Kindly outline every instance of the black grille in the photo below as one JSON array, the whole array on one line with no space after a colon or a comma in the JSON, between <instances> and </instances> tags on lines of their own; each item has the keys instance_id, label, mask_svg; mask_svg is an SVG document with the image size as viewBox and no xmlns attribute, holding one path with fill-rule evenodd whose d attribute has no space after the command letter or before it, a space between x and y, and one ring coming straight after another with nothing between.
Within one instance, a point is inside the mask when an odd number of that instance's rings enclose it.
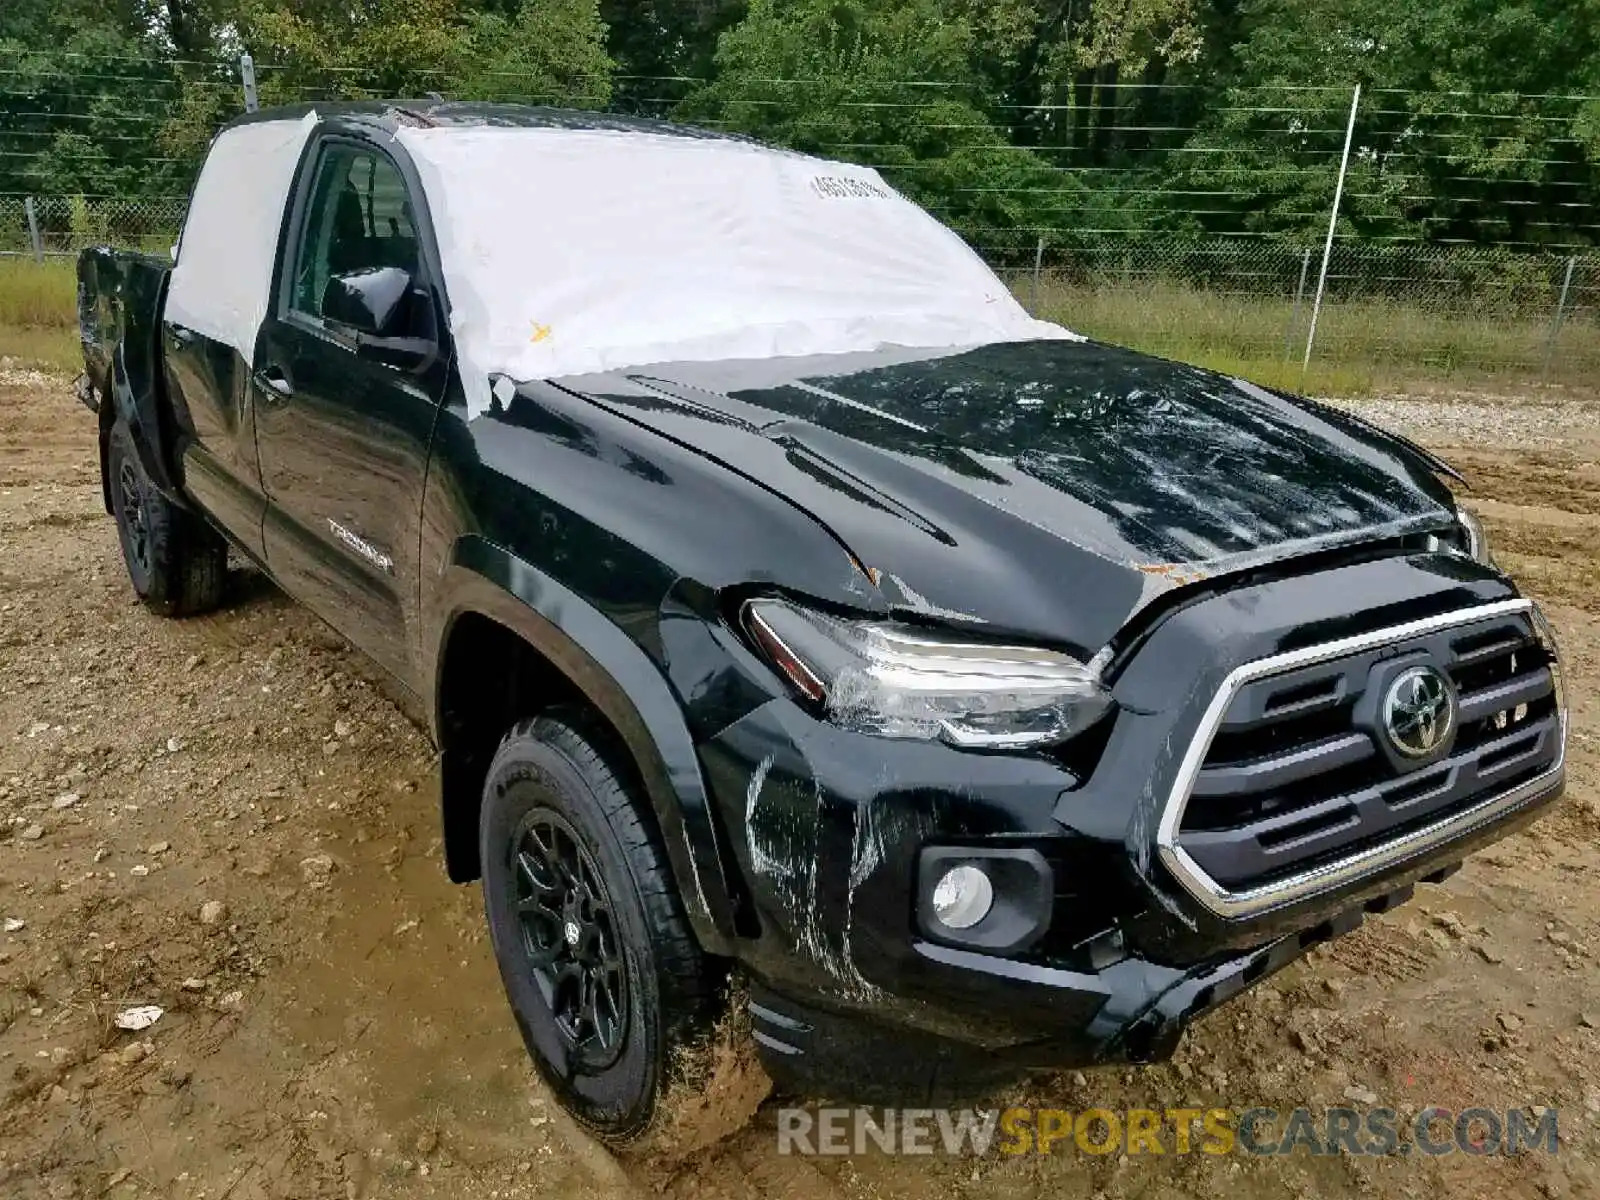
<instances>
[{"instance_id":1,"label":"black grille","mask_svg":"<svg viewBox=\"0 0 1600 1200\"><path fill-rule=\"evenodd\" d=\"M1229 703L1193 784L1178 834L1179 845L1216 881L1231 890L1256 887L1382 843L1471 807L1551 768L1559 752L1559 712L1551 661L1533 634L1526 613L1426 634L1244 683ZM1386 749L1377 695L1399 668L1414 663L1429 663L1451 678L1459 701L1457 728L1443 758L1417 767Z\"/></svg>"}]
</instances>

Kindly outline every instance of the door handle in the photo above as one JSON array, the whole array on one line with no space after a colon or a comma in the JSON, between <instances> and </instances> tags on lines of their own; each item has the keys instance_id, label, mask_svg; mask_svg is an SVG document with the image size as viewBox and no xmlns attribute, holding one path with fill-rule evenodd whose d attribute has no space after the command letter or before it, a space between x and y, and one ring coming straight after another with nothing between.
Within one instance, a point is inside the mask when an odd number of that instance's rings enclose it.
<instances>
[{"instance_id":1,"label":"door handle","mask_svg":"<svg viewBox=\"0 0 1600 1200\"><path fill-rule=\"evenodd\" d=\"M294 388L288 376L280 366L273 364L262 368L254 373L254 379L258 386L267 394L264 398L289 399L294 393Z\"/></svg>"}]
</instances>

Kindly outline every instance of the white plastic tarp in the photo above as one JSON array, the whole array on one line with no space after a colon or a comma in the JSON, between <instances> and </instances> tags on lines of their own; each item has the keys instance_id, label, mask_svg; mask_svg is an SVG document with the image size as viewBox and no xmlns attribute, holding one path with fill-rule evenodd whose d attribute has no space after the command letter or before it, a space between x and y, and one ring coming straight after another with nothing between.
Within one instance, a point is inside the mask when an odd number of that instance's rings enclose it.
<instances>
[{"instance_id":1,"label":"white plastic tarp","mask_svg":"<svg viewBox=\"0 0 1600 1200\"><path fill-rule=\"evenodd\" d=\"M301 119L254 122L224 130L213 142L193 193L169 287L165 319L235 348L247 363L252 360L257 334L266 315L280 231L296 167L307 139L318 121L314 113Z\"/></svg>"},{"instance_id":2,"label":"white plastic tarp","mask_svg":"<svg viewBox=\"0 0 1600 1200\"><path fill-rule=\"evenodd\" d=\"M553 378L662 362L809 356L909 347L960 347L1039 338L1073 338L1065 328L1031 319L1000 280L959 237L887 185L873 170L729 140L634 132L494 127L402 129L398 135L417 165L431 213L450 301L450 320L470 416L490 407L490 377Z\"/></svg>"}]
</instances>

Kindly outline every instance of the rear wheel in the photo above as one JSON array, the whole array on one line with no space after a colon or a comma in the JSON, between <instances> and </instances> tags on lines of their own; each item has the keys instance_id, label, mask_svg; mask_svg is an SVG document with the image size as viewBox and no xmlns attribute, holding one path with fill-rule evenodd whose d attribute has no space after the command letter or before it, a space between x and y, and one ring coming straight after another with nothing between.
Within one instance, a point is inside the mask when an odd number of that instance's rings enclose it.
<instances>
[{"instance_id":1,"label":"rear wheel","mask_svg":"<svg viewBox=\"0 0 1600 1200\"><path fill-rule=\"evenodd\" d=\"M153 484L144 469L125 424L120 419L112 425L107 446L107 467L111 500L124 560L136 594L150 610L168 618L209 612L221 603L226 573L227 543L200 518L172 503Z\"/></svg>"},{"instance_id":2,"label":"rear wheel","mask_svg":"<svg viewBox=\"0 0 1600 1200\"><path fill-rule=\"evenodd\" d=\"M721 980L715 967L702 956L688 928L670 871L636 800L602 751L607 739L580 712L564 710L519 724L506 734L488 771L480 820L480 847L486 916L500 973L528 1052L544 1079L576 1119L613 1145L636 1142L650 1130L673 1074L674 1054L702 1034L715 1010Z\"/></svg>"}]
</instances>

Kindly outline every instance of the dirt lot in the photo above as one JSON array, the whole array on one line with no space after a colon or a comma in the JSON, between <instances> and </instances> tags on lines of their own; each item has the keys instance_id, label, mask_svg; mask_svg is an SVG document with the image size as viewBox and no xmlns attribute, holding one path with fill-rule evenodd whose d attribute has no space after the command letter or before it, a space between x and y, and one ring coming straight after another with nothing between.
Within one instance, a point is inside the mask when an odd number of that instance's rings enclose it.
<instances>
[{"instance_id":1,"label":"dirt lot","mask_svg":"<svg viewBox=\"0 0 1600 1200\"><path fill-rule=\"evenodd\" d=\"M724 1197L1059 1196L1583 1196L1600 1183L1600 850L1594 709L1600 594L1600 406L1549 398L1372 404L1372 415L1413 428L1472 475L1500 557L1546 605L1564 639L1575 715L1572 788L1556 816L1475 860L1446 884L1327 948L1201 1025L1169 1066L1039 1080L1013 1099L1062 1107L1365 1103L1558 1107L1562 1153L1490 1158L1087 1157L1071 1149L1044 1157L802 1159L778 1156L770 1106L737 1135L670 1172L619 1163L561 1118L531 1075L501 997L473 890L449 886L440 869L430 748L335 636L257 577L239 574L229 608L210 618L166 623L139 609L125 580L112 524L99 507L91 421L61 379L0 370L0 920L0 1194L9 1197L570 1197L656 1193ZM115 1030L112 1015L133 1004L160 1004L166 1014L142 1035Z\"/></svg>"}]
</instances>

